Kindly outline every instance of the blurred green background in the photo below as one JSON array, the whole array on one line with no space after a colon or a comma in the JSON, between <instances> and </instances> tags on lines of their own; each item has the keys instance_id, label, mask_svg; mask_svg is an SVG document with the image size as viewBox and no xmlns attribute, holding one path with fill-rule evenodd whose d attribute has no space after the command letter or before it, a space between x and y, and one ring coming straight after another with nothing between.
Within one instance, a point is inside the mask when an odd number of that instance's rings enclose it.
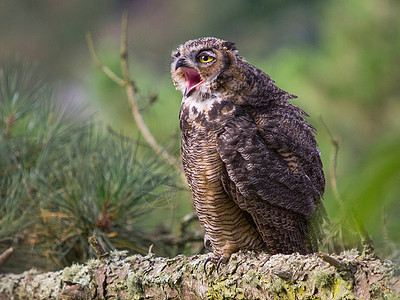
<instances>
[{"instance_id":1,"label":"blurred green background","mask_svg":"<svg viewBox=\"0 0 400 300\"><path fill-rule=\"evenodd\" d=\"M100 59L120 76L119 48L121 13L126 10L129 14L129 61L144 119L158 141L175 156L179 157L179 126L178 117L181 95L173 86L169 75L171 51L186 40L204 36L214 36L235 42L239 51L249 62L265 71L285 90L298 96L292 103L301 107L310 115L309 121L318 129L317 140L321 151L327 183L324 201L331 223L326 226L327 238L322 249L333 252L360 246L355 227L345 209L352 208L372 237L379 255L398 261L400 256L400 2L396 0L335 0L281 1L277 0L187 1L170 0L132 1L17 1L5 0L0 3L0 58L2 62L16 58L34 64L38 73L47 75L45 81L58 84L57 97L67 107L86 106L98 122L127 137L141 139L132 118L125 92L102 73L92 61L85 40L85 33L90 30ZM166 203L160 205L141 224L150 231L161 224L174 232L182 218L193 210L189 192L179 188L172 194L168 192ZM341 208L332 191L331 182L332 160L334 149L328 129L341 143L337 160L337 181L339 192L346 208ZM171 185L182 186L179 177L175 176ZM143 150L150 157L154 156L150 149ZM0 250L6 249L7 242Z\"/></svg>"}]
</instances>

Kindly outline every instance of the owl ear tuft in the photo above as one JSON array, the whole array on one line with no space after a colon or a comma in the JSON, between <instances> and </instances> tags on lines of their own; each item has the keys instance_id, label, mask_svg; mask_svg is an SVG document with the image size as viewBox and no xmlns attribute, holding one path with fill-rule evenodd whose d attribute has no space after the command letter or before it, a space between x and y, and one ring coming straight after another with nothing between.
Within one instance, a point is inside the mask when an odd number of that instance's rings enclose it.
<instances>
[{"instance_id":1,"label":"owl ear tuft","mask_svg":"<svg viewBox=\"0 0 400 300\"><path fill-rule=\"evenodd\" d=\"M233 50L231 51L237 50L235 44L235 43L229 41L225 41L222 43L222 47L224 47L228 49L229 50Z\"/></svg>"}]
</instances>

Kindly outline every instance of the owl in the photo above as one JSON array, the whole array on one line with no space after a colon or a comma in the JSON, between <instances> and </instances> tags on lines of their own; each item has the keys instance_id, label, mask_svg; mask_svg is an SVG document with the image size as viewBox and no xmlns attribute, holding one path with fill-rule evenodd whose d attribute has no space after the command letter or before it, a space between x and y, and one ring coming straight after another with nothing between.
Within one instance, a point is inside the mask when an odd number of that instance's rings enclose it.
<instances>
[{"instance_id":1,"label":"owl","mask_svg":"<svg viewBox=\"0 0 400 300\"><path fill-rule=\"evenodd\" d=\"M322 234L321 224L325 217L325 211L321 199L324 193L325 183L320 155L314 135L315 129L303 117L307 113L287 101L297 97L279 88L269 76L249 63L239 55L234 43L211 37L187 41L173 52L171 70L173 82L183 95L179 117L181 132L181 154L184 170L192 195L194 206L205 232L204 243L207 250L212 251L211 261L219 265L228 261L232 253L242 250L265 251L270 254L311 253L317 251Z\"/></svg>"}]
</instances>

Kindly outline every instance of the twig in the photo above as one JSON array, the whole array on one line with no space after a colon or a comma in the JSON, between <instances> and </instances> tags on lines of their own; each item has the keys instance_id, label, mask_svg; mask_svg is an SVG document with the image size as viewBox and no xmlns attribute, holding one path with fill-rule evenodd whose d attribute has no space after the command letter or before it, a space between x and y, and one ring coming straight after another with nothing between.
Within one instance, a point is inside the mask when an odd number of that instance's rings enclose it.
<instances>
[{"instance_id":1,"label":"twig","mask_svg":"<svg viewBox=\"0 0 400 300\"><path fill-rule=\"evenodd\" d=\"M350 271L351 269L348 264L347 264L344 262L342 262L337 259L322 252L318 252L317 255L319 257L324 261L326 262L337 269L339 271Z\"/></svg>"},{"instance_id":2,"label":"twig","mask_svg":"<svg viewBox=\"0 0 400 300\"><path fill-rule=\"evenodd\" d=\"M337 187L336 175L336 171L338 155L339 149L341 144L341 140L334 138L331 132L321 116L320 120L325 128L329 136L334 147L334 153L332 162L332 166L330 170L330 178L332 189L336 199L343 210L346 214L348 211L344 204ZM362 221L357 218L355 213L351 207L350 209L350 213L353 220L356 226L358 232L360 236L362 247L363 245L363 255L374 255L374 247L373 242L365 228Z\"/></svg>"},{"instance_id":3,"label":"twig","mask_svg":"<svg viewBox=\"0 0 400 300\"><path fill-rule=\"evenodd\" d=\"M90 236L88 240L90 244L93 248L95 250L96 254L100 260L107 258L109 255L109 254L100 243L96 238L95 236Z\"/></svg>"},{"instance_id":4,"label":"twig","mask_svg":"<svg viewBox=\"0 0 400 300\"><path fill-rule=\"evenodd\" d=\"M12 254L14 250L12 247L8 249L3 252L0 256L0 269L2 266L5 262Z\"/></svg>"},{"instance_id":5,"label":"twig","mask_svg":"<svg viewBox=\"0 0 400 300\"><path fill-rule=\"evenodd\" d=\"M91 36L90 32L86 32L86 38L88 46L91 56L95 63L97 67L98 67L111 79L116 83L122 87L126 86L125 85L125 81L118 76L110 69L101 62L95 51L95 50Z\"/></svg>"},{"instance_id":6,"label":"twig","mask_svg":"<svg viewBox=\"0 0 400 300\"><path fill-rule=\"evenodd\" d=\"M130 77L129 69L128 64L127 39L128 21L128 16L127 12L124 12L122 17L121 32L121 66L124 76L126 93L128 97L129 101L131 105L131 111L134 118L140 130L151 147L166 160L180 172L182 172L182 170L176 159L168 153L158 144L146 125L140 113L136 98L134 84Z\"/></svg>"},{"instance_id":7,"label":"twig","mask_svg":"<svg viewBox=\"0 0 400 300\"><path fill-rule=\"evenodd\" d=\"M338 190L336 178L336 174L338 155L339 149L341 145L341 139L338 139L334 138L329 128L324 121L322 117L320 117L320 120L325 128L329 136L334 147L334 151L332 161L332 165L330 169L330 179L332 190L336 199L343 210L345 207Z\"/></svg>"},{"instance_id":8,"label":"twig","mask_svg":"<svg viewBox=\"0 0 400 300\"><path fill-rule=\"evenodd\" d=\"M171 155L162 147L158 144L145 123L140 112L135 93L135 86L133 81L130 76L128 62L127 40L128 32L128 16L127 12L124 12L122 17L121 30L121 44L120 53L121 65L123 76L123 80L119 77L107 67L102 64L95 51L90 33L87 33L87 41L90 53L97 66L108 76L115 82L122 87L124 87L131 107L131 112L140 131L143 135L146 141L153 149L157 153L180 173L183 180L186 181L181 165L176 158Z\"/></svg>"},{"instance_id":9,"label":"twig","mask_svg":"<svg viewBox=\"0 0 400 300\"><path fill-rule=\"evenodd\" d=\"M6 123L6 127L4 133L4 138L7 139L10 137L11 128L15 120L15 117L13 112L11 112L9 117L7 118Z\"/></svg>"},{"instance_id":10,"label":"twig","mask_svg":"<svg viewBox=\"0 0 400 300\"><path fill-rule=\"evenodd\" d=\"M287 271L282 271L278 270L273 273L276 275L280 278L286 281L290 281L292 279L292 275L291 273Z\"/></svg>"},{"instance_id":11,"label":"twig","mask_svg":"<svg viewBox=\"0 0 400 300\"><path fill-rule=\"evenodd\" d=\"M185 246L188 242L199 241L203 241L203 237L201 234L200 236L192 233L188 232L188 228L190 224L191 223L198 220L198 218L197 214L193 213L186 215L180 223L178 227L178 236L177 241L176 243L178 247L177 249L178 253L182 253L185 247Z\"/></svg>"},{"instance_id":12,"label":"twig","mask_svg":"<svg viewBox=\"0 0 400 300\"><path fill-rule=\"evenodd\" d=\"M145 147L149 147L149 145L140 141L141 140L131 138L131 137L123 135L123 134L117 132L110 126L106 126L107 131L111 134L116 136L117 137L121 138L123 140L135 143L136 144Z\"/></svg>"}]
</instances>

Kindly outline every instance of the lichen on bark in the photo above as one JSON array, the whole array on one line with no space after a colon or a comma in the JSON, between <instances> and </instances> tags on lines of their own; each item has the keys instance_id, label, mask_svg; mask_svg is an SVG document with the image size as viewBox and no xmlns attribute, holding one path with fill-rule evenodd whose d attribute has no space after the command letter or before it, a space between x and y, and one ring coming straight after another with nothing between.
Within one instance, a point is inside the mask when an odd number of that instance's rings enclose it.
<instances>
[{"instance_id":1,"label":"lichen on bark","mask_svg":"<svg viewBox=\"0 0 400 300\"><path fill-rule=\"evenodd\" d=\"M208 255L197 255L190 257L179 255L174 258L156 257L153 253L146 256L136 255L127 257L125 252L113 252L107 260L90 260L84 265L74 265L61 271L40 274L36 271L30 271L19 275L11 274L0 275L0 298L12 297L17 298L52 298L79 299L83 298L100 299L106 298L125 299L296 299L391 299L400 297L400 278L398 266L389 261L373 257L364 257L355 251L349 251L339 255L330 255L334 259L349 268L340 270L323 260L318 255L280 254L271 256L264 253L240 252L233 255L228 263L217 272L215 266L209 263L204 271L204 262Z\"/></svg>"}]
</instances>

